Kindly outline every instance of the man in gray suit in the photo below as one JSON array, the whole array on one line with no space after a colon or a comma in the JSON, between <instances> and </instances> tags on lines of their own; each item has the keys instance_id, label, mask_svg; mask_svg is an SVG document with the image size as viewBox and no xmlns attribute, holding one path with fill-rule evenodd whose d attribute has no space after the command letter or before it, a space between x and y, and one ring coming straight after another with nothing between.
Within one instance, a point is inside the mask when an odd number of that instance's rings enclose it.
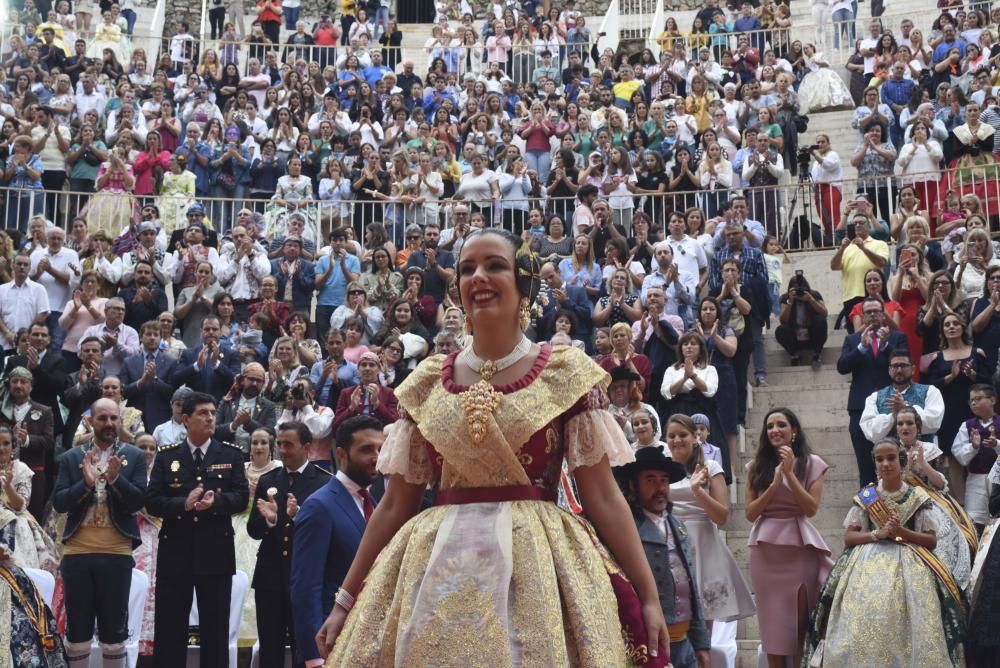
<instances>
[{"instance_id":1,"label":"man in gray suit","mask_svg":"<svg viewBox=\"0 0 1000 668\"><path fill-rule=\"evenodd\" d=\"M710 668L711 637L704 622L698 594L687 531L682 522L671 515L669 497L670 484L684 479L686 474L684 467L663 454L663 446L638 449L635 456L635 461L617 470L626 492L657 587L664 617L671 632L670 657L674 668Z\"/></svg>"},{"instance_id":2,"label":"man in gray suit","mask_svg":"<svg viewBox=\"0 0 1000 668\"><path fill-rule=\"evenodd\" d=\"M249 443L252 432L261 427L274 428L277 418L276 405L261 395L266 379L264 367L258 363L251 363L235 378L233 386L220 403L218 410L216 434L217 439L233 443L241 448L245 454L249 454Z\"/></svg>"}]
</instances>

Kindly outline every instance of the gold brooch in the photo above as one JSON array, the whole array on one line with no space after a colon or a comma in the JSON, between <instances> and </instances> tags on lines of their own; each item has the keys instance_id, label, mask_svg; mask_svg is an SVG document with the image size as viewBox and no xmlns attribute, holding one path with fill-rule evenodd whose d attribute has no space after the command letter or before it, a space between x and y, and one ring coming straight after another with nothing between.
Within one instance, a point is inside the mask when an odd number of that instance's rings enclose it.
<instances>
[{"instance_id":1,"label":"gold brooch","mask_svg":"<svg viewBox=\"0 0 1000 668\"><path fill-rule=\"evenodd\" d=\"M465 411L469 433L474 443L478 444L482 442L486 434L488 420L498 406L503 395L490 384L489 380L496 371L496 366L494 362L488 360L481 365L480 370L481 379L459 395L460 404Z\"/></svg>"}]
</instances>

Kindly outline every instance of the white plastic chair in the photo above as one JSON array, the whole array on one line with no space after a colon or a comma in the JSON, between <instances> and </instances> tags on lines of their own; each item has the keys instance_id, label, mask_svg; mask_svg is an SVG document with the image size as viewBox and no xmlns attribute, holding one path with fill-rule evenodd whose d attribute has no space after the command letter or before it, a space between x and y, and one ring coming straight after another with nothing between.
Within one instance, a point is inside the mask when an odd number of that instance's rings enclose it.
<instances>
[{"instance_id":1,"label":"white plastic chair","mask_svg":"<svg viewBox=\"0 0 1000 668\"><path fill-rule=\"evenodd\" d=\"M128 668L136 668L139 654L139 639L149 587L148 577L143 571L133 568L129 595L128 614L128 636L125 643L126 656ZM90 660L89 664L91 668L102 668L103 664L102 652L96 635L92 642Z\"/></svg>"},{"instance_id":2,"label":"white plastic chair","mask_svg":"<svg viewBox=\"0 0 1000 668\"><path fill-rule=\"evenodd\" d=\"M245 572L238 569L232 577L232 587L230 603L228 642L229 668L237 668L238 641L241 618L249 584L248 578ZM188 646L186 667L191 668L198 668L200 664L200 646ZM195 593L189 617L189 624L196 627L199 623L196 593Z\"/></svg>"},{"instance_id":3,"label":"white plastic chair","mask_svg":"<svg viewBox=\"0 0 1000 668\"><path fill-rule=\"evenodd\" d=\"M23 568L24 572L28 575L40 592L45 603L51 607L55 586L55 577L50 573L41 569Z\"/></svg>"},{"instance_id":4,"label":"white plastic chair","mask_svg":"<svg viewBox=\"0 0 1000 668\"><path fill-rule=\"evenodd\" d=\"M260 668L260 660L259 656L260 646L259 638L253 646L250 668ZM284 668L293 668L291 648L287 647L286 646L284 654L284 662L283 664Z\"/></svg>"},{"instance_id":5,"label":"white plastic chair","mask_svg":"<svg viewBox=\"0 0 1000 668\"><path fill-rule=\"evenodd\" d=\"M737 652L736 636L737 632L737 621L715 621L712 630L711 664L712 668L735 668L735 663Z\"/></svg>"}]
</instances>

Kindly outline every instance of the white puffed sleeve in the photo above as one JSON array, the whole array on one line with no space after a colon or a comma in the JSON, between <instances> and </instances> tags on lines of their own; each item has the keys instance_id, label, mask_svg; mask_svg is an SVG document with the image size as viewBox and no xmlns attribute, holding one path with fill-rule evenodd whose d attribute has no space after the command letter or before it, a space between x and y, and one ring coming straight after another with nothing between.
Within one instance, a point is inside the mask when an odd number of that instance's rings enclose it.
<instances>
[{"instance_id":1,"label":"white puffed sleeve","mask_svg":"<svg viewBox=\"0 0 1000 668\"><path fill-rule=\"evenodd\" d=\"M425 485L433 483L434 473L427 450L425 440L412 420L403 418L385 427L386 438L381 448L377 462L377 470L383 474L402 474L407 483Z\"/></svg>"},{"instance_id":2,"label":"white puffed sleeve","mask_svg":"<svg viewBox=\"0 0 1000 668\"><path fill-rule=\"evenodd\" d=\"M612 467L620 466L634 461L633 452L622 430L611 414L606 410L608 403L607 394L601 388L592 388L574 407L578 411L567 420L564 431L567 464L571 472L581 466L592 466L598 464L606 455Z\"/></svg>"}]
</instances>

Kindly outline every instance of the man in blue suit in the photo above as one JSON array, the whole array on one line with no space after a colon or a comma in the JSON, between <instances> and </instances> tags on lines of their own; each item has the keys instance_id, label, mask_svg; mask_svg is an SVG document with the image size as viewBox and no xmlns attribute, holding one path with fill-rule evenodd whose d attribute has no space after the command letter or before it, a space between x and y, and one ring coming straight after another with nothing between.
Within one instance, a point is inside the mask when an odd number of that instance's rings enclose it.
<instances>
[{"instance_id":1,"label":"man in blue suit","mask_svg":"<svg viewBox=\"0 0 1000 668\"><path fill-rule=\"evenodd\" d=\"M217 316L207 316L202 323L201 334L202 344L185 350L170 379L170 383L175 387L186 385L194 391L210 394L218 402L229 391L240 368L239 354L233 349L220 347L219 339L221 327Z\"/></svg>"},{"instance_id":2,"label":"man in blue suit","mask_svg":"<svg viewBox=\"0 0 1000 668\"><path fill-rule=\"evenodd\" d=\"M120 376L125 399L129 400L130 405L141 410L146 431L151 434L157 426L170 420L172 413L170 403L175 388L169 381L177 366L177 361L160 348L159 323L155 320L141 324L140 339L140 352L127 358L124 362Z\"/></svg>"},{"instance_id":3,"label":"man in blue suit","mask_svg":"<svg viewBox=\"0 0 1000 668\"><path fill-rule=\"evenodd\" d=\"M315 267L313 263L301 257L302 251L302 238L293 235L285 238L282 248L282 254L279 258L271 260L271 274L278 282L277 300L288 302L286 289L288 281L292 280L291 297L291 311L303 314L307 321L311 321L309 312L315 288Z\"/></svg>"},{"instance_id":4,"label":"man in blue suit","mask_svg":"<svg viewBox=\"0 0 1000 668\"><path fill-rule=\"evenodd\" d=\"M368 488L377 477L376 462L384 438L381 421L370 416L360 415L349 418L337 430L335 441L338 471L327 484L309 496L296 515L291 570L291 600L295 602L294 629L299 658L307 667L323 663L314 639L333 607L334 598L355 556L368 519L375 508Z\"/></svg>"},{"instance_id":5,"label":"man in blue suit","mask_svg":"<svg viewBox=\"0 0 1000 668\"><path fill-rule=\"evenodd\" d=\"M844 341L842 351L837 363L838 372L843 375L851 374L851 384L848 398L849 430L858 465L861 488L876 481L876 472L871 454L873 445L865 436L859 424L867 396L890 383L889 364L892 351L908 348L905 334L889 330L883 302L879 297L869 297L863 301L863 328L858 332L847 336Z\"/></svg>"}]
</instances>

